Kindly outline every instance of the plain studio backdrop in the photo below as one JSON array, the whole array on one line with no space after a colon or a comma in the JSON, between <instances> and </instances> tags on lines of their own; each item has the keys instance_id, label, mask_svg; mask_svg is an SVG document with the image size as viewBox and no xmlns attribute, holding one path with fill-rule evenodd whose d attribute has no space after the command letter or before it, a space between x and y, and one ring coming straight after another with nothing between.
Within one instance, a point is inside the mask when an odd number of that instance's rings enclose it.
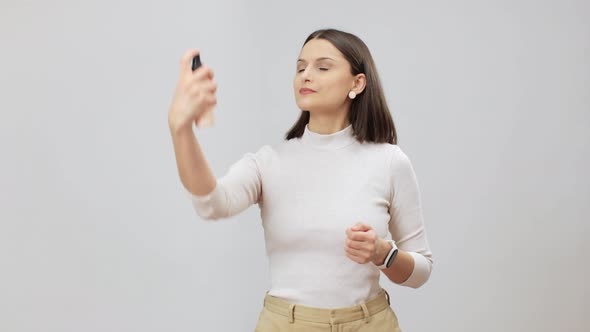
<instances>
[{"instance_id":1,"label":"plain studio backdrop","mask_svg":"<svg viewBox=\"0 0 590 332\"><path fill-rule=\"evenodd\" d=\"M0 4L0 153L0 331L253 331L270 283L258 205L234 217L213 223L199 219L185 195L177 171L167 117L177 79L180 56L189 48L200 48L203 62L214 69L219 86L215 128L197 130L197 136L217 177L221 177L232 163L263 145L278 143L300 114L291 91L297 56L307 35L318 28L333 27L356 34L365 41L374 56L399 136L399 144L414 164L422 194L426 228L435 261L431 279L420 289L403 288L382 277L403 331L586 331L590 325L589 251L590 179L590 3L586 1L273 1L42 1L2 0Z\"/></svg>"}]
</instances>

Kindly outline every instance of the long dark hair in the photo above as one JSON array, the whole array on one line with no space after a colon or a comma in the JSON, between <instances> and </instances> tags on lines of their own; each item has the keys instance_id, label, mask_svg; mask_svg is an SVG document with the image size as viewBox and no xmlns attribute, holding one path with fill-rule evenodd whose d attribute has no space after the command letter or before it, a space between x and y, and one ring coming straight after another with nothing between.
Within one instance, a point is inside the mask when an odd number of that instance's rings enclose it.
<instances>
[{"instance_id":1,"label":"long dark hair","mask_svg":"<svg viewBox=\"0 0 590 332\"><path fill-rule=\"evenodd\" d=\"M313 39L326 39L339 50L350 64L352 76L363 72L366 77L366 85L364 91L358 95L352 100L351 107L348 113L348 119L352 126L354 135L359 142L369 141L367 142L397 144L397 135L394 123L388 108L374 61L368 48L362 40L353 34L334 29L322 29L314 32L308 36L303 45ZM310 117L309 111L302 111L298 120L288 132L285 137L286 140L302 136Z\"/></svg>"}]
</instances>

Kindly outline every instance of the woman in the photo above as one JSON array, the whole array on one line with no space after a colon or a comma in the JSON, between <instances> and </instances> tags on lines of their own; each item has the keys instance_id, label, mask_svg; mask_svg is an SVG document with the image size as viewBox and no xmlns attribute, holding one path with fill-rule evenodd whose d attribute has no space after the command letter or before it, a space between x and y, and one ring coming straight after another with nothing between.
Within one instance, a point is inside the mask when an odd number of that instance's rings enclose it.
<instances>
[{"instance_id":1,"label":"woman","mask_svg":"<svg viewBox=\"0 0 590 332\"><path fill-rule=\"evenodd\" d=\"M364 43L355 35L332 29L314 31L306 40L300 52L293 84L296 102L301 111L300 117L280 144L263 146L255 153L247 153L229 168L224 176L216 180L210 169L192 130L192 123L201 115L215 105L216 86L211 69L205 66L190 72L191 59L199 52L187 51L181 62L181 77L168 115L180 177L198 215L207 220L216 220L236 215L256 202L260 207L271 276L271 287L266 296L255 331L400 331L396 315L390 306L388 293L378 284L381 272L390 280L399 285L416 288L424 284L430 276L433 260L425 232L418 185L410 160L398 146L396 132L370 52Z\"/></svg>"}]
</instances>

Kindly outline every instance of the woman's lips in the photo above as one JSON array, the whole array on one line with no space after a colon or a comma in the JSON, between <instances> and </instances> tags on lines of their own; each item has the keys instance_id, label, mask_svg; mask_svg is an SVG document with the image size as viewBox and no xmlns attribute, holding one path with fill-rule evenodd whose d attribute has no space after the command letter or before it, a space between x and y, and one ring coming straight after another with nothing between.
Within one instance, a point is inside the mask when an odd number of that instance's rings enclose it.
<instances>
[{"instance_id":1,"label":"woman's lips","mask_svg":"<svg viewBox=\"0 0 590 332\"><path fill-rule=\"evenodd\" d=\"M303 88L299 90L300 94L308 94L315 93L316 91L312 89L307 88Z\"/></svg>"}]
</instances>

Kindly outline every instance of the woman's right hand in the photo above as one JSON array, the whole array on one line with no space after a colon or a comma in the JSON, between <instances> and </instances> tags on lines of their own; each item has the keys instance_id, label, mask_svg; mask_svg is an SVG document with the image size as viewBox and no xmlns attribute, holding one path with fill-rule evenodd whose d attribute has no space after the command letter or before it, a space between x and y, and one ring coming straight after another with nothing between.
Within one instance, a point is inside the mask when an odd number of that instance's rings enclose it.
<instances>
[{"instance_id":1,"label":"woman's right hand","mask_svg":"<svg viewBox=\"0 0 590 332\"><path fill-rule=\"evenodd\" d=\"M193 49L186 52L183 56L180 62L180 73L174 96L169 111L168 120L171 128L176 129L192 125L200 116L209 111L216 105L217 101L216 96L217 84L213 79L213 71L204 64L193 72L191 67L193 57L199 54L199 50Z\"/></svg>"}]
</instances>

